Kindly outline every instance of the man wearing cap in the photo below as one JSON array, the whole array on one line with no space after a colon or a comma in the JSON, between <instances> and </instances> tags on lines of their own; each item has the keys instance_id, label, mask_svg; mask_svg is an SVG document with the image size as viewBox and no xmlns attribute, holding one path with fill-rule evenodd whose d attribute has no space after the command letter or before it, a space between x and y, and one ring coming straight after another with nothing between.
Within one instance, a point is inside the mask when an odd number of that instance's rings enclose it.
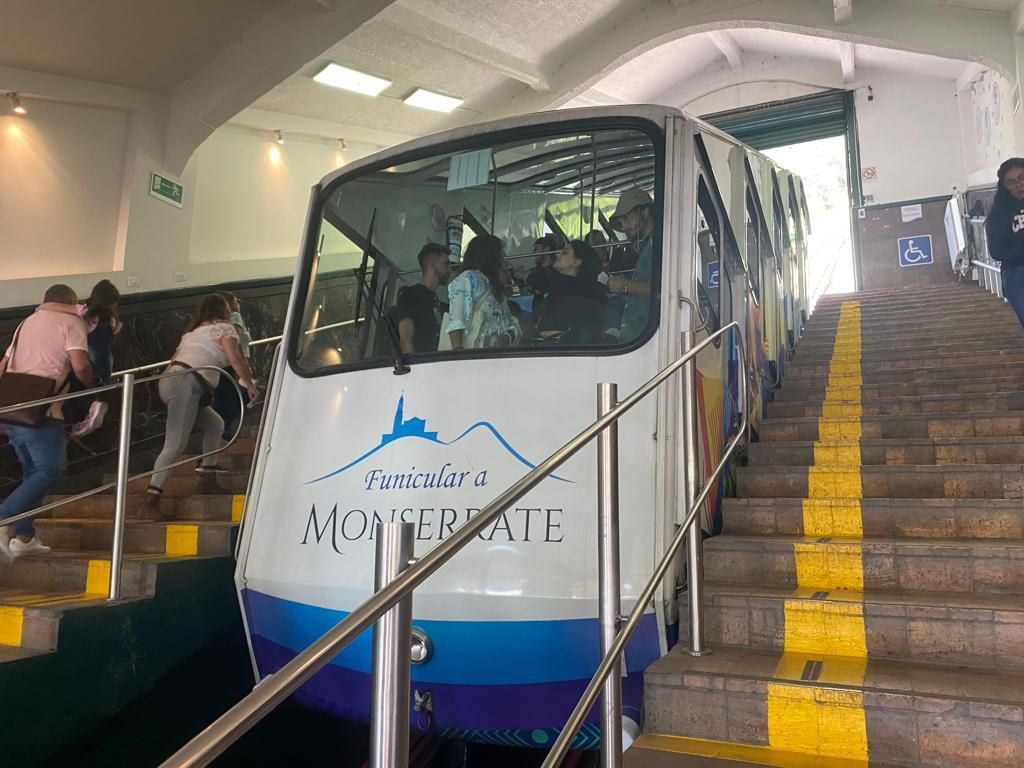
<instances>
[{"instance_id":1,"label":"man wearing cap","mask_svg":"<svg viewBox=\"0 0 1024 768\"><path fill-rule=\"evenodd\" d=\"M654 224L653 201L649 194L638 188L631 188L622 194L611 219L612 226L625 234L630 241L639 241L639 256L631 278L615 275L609 278L607 287L610 292L625 295L626 301L621 324L620 341L633 341L643 332L649 317L653 251L653 236Z\"/></svg>"}]
</instances>

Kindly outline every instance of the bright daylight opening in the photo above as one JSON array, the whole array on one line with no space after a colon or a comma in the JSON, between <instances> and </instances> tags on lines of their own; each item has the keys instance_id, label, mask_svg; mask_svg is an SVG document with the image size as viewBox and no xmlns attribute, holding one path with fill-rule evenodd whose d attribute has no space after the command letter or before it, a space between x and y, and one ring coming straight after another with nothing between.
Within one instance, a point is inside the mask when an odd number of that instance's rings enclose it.
<instances>
[{"instance_id":1,"label":"bright daylight opening","mask_svg":"<svg viewBox=\"0 0 1024 768\"><path fill-rule=\"evenodd\" d=\"M808 240L808 271L807 276L811 312L820 296L831 293L847 293L855 290L850 221L851 203L848 190L848 165L844 135L766 150L764 154L803 179L809 211L811 230Z\"/></svg>"}]
</instances>

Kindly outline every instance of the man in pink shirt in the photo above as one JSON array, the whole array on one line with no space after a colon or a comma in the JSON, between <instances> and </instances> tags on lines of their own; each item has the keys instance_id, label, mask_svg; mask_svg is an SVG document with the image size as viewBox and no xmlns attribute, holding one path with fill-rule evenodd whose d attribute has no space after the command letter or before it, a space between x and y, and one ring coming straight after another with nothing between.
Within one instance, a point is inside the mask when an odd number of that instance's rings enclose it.
<instances>
[{"instance_id":1,"label":"man in pink shirt","mask_svg":"<svg viewBox=\"0 0 1024 768\"><path fill-rule=\"evenodd\" d=\"M92 369L89 362L86 325L76 312L77 297L70 287L58 284L50 287L44 297L44 303L18 327L16 345L9 347L0 365L0 377L6 370L53 378L61 388L72 370L85 387L93 383ZM40 506L45 495L66 476L66 435L61 421L47 417L36 427L5 425L5 432L23 470L23 481L0 505L0 522ZM0 558L7 559L50 551L39 539L30 518L0 528Z\"/></svg>"}]
</instances>

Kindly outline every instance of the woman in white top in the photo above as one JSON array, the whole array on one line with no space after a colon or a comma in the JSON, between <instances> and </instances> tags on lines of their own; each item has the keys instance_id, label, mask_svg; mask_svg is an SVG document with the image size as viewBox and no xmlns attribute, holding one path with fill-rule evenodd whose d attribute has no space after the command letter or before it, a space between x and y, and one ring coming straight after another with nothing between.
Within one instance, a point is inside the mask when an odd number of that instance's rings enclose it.
<instances>
[{"instance_id":1,"label":"woman in white top","mask_svg":"<svg viewBox=\"0 0 1024 768\"><path fill-rule=\"evenodd\" d=\"M257 395L249 366L240 352L238 333L230 321L230 308L224 296L212 293L201 300L192 324L183 335L167 372L181 371L181 375L162 378L157 385L161 400L167 405L168 413L164 446L155 463L145 505L162 519L171 519L173 514L159 514L159 499L169 473L167 467L177 461L184 451L194 424L198 425L203 435L203 453L209 453L219 447L224 425L222 420L209 405L210 395L218 383L219 373L208 370L186 373L187 369L207 365L223 368L230 366L238 373L241 385L248 390L250 398ZM216 458L211 456L204 459L198 493L223 492L215 480Z\"/></svg>"}]
</instances>

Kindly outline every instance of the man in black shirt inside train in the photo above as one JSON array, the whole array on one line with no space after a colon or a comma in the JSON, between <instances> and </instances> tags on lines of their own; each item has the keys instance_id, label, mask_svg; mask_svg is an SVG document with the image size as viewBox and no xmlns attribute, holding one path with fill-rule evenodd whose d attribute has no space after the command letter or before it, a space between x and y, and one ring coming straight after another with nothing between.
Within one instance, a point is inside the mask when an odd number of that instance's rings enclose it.
<instances>
[{"instance_id":1,"label":"man in black shirt inside train","mask_svg":"<svg viewBox=\"0 0 1024 768\"><path fill-rule=\"evenodd\" d=\"M439 287L447 284L452 273L447 246L429 242L420 251L417 258L421 269L421 281L415 285L403 287L399 292L394 316L398 323L401 350L403 354L434 352L438 347L441 320L447 307L439 301L436 292Z\"/></svg>"}]
</instances>

